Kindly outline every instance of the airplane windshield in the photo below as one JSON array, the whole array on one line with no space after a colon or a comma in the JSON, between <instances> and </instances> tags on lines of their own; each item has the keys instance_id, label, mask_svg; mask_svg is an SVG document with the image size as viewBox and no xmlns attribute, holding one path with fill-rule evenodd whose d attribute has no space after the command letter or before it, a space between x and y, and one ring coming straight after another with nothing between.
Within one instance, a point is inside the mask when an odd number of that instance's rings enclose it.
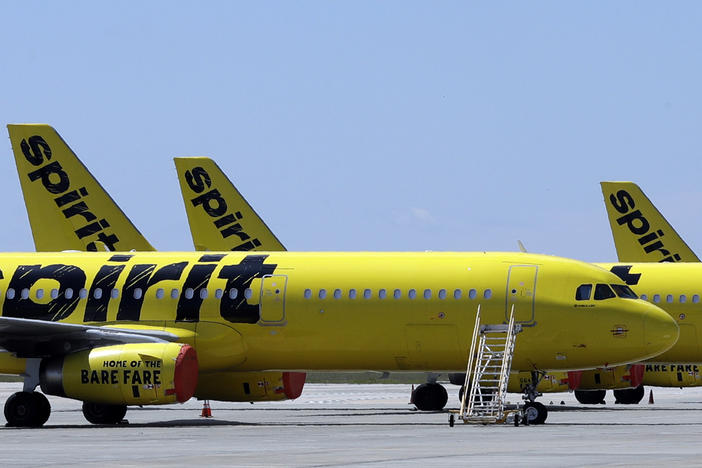
<instances>
[{"instance_id":1,"label":"airplane windshield","mask_svg":"<svg viewBox=\"0 0 702 468\"><path fill-rule=\"evenodd\" d=\"M594 297L595 300L603 300L616 297L615 293L612 290L607 284L597 284L595 288L595 292Z\"/></svg>"},{"instance_id":2,"label":"airplane windshield","mask_svg":"<svg viewBox=\"0 0 702 468\"><path fill-rule=\"evenodd\" d=\"M590 284L582 284L577 288L575 296L575 299L580 301L581 300L589 300L591 295L592 289L592 285Z\"/></svg>"},{"instance_id":3,"label":"airplane windshield","mask_svg":"<svg viewBox=\"0 0 702 468\"><path fill-rule=\"evenodd\" d=\"M638 299L638 297L631 288L625 285L611 284L611 286L614 290L617 295L621 298Z\"/></svg>"}]
</instances>

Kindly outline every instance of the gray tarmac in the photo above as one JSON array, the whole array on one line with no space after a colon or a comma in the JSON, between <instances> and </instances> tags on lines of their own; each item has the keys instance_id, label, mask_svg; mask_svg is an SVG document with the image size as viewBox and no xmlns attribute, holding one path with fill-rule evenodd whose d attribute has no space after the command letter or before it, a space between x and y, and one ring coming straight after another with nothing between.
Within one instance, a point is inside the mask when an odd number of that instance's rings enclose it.
<instances>
[{"instance_id":1,"label":"gray tarmac","mask_svg":"<svg viewBox=\"0 0 702 468\"><path fill-rule=\"evenodd\" d=\"M83 419L80 402L51 397L52 415L45 427L37 429L0 427L0 450L3 466L262 466L504 466L657 466L668 464L702 465L702 389L653 389L655 404L648 404L648 389L643 403L633 406L614 405L612 396L608 393L606 405L583 407L569 393L549 394L539 399L550 408L547 424L540 426L476 426L459 424L450 429L447 413L419 413L409 403L410 385L307 384L301 398L295 401L256 404L212 402L213 419L200 418L202 403L194 400L185 404L159 407L130 408L127 414L129 424L112 427L92 426ZM3 401L22 386L18 383L0 383L0 397ZM450 395L449 406L457 406L456 386L448 386ZM513 403L519 401L519 395L511 395Z\"/></svg>"}]
</instances>

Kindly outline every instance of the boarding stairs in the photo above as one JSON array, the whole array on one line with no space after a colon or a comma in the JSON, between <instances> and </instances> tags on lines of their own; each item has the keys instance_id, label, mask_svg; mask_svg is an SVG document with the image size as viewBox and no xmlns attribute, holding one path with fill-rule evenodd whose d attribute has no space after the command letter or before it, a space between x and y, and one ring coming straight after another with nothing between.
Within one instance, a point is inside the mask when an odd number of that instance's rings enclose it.
<instances>
[{"instance_id":1,"label":"boarding stairs","mask_svg":"<svg viewBox=\"0 0 702 468\"><path fill-rule=\"evenodd\" d=\"M480 305L477 311L475 325L470 348L462 398L458 418L466 423L492 424L505 422L510 412L505 411L505 401L516 337L521 330L521 325L514 323L514 305L512 305L508 324L481 325Z\"/></svg>"}]
</instances>

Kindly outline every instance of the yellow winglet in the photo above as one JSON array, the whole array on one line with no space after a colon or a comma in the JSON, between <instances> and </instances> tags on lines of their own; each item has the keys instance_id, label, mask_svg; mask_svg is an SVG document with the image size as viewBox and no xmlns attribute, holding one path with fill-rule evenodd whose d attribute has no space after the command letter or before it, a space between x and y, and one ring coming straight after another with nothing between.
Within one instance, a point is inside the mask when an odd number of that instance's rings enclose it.
<instances>
[{"instance_id":1,"label":"yellow winglet","mask_svg":"<svg viewBox=\"0 0 702 468\"><path fill-rule=\"evenodd\" d=\"M601 186L618 257L620 262L699 262L699 259L637 185L631 182L601 182Z\"/></svg>"},{"instance_id":2,"label":"yellow winglet","mask_svg":"<svg viewBox=\"0 0 702 468\"><path fill-rule=\"evenodd\" d=\"M197 250L285 251L286 249L212 159L204 157L177 157L174 158L194 245Z\"/></svg>"},{"instance_id":3,"label":"yellow winglet","mask_svg":"<svg viewBox=\"0 0 702 468\"><path fill-rule=\"evenodd\" d=\"M93 251L125 251L129 250L150 251L154 249L127 217L53 128L45 124L9 124L8 129L19 177L37 251L47 252L68 250Z\"/></svg>"}]
</instances>

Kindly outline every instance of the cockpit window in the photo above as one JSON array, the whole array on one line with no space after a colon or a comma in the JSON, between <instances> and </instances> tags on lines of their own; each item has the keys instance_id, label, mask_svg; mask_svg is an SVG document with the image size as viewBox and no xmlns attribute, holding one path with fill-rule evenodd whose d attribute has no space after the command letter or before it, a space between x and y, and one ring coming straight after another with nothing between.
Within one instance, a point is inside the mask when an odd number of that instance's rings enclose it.
<instances>
[{"instance_id":1,"label":"cockpit window","mask_svg":"<svg viewBox=\"0 0 702 468\"><path fill-rule=\"evenodd\" d=\"M589 300L591 295L592 289L592 285L590 284L582 284L577 288L576 292L575 299L579 301L582 300Z\"/></svg>"},{"instance_id":2,"label":"cockpit window","mask_svg":"<svg viewBox=\"0 0 702 468\"><path fill-rule=\"evenodd\" d=\"M597 284L595 288L595 292L594 297L595 300L603 300L616 297L615 294L610 287L606 284Z\"/></svg>"},{"instance_id":3,"label":"cockpit window","mask_svg":"<svg viewBox=\"0 0 702 468\"><path fill-rule=\"evenodd\" d=\"M625 285L611 284L611 287L620 298L639 299L632 289Z\"/></svg>"}]
</instances>

